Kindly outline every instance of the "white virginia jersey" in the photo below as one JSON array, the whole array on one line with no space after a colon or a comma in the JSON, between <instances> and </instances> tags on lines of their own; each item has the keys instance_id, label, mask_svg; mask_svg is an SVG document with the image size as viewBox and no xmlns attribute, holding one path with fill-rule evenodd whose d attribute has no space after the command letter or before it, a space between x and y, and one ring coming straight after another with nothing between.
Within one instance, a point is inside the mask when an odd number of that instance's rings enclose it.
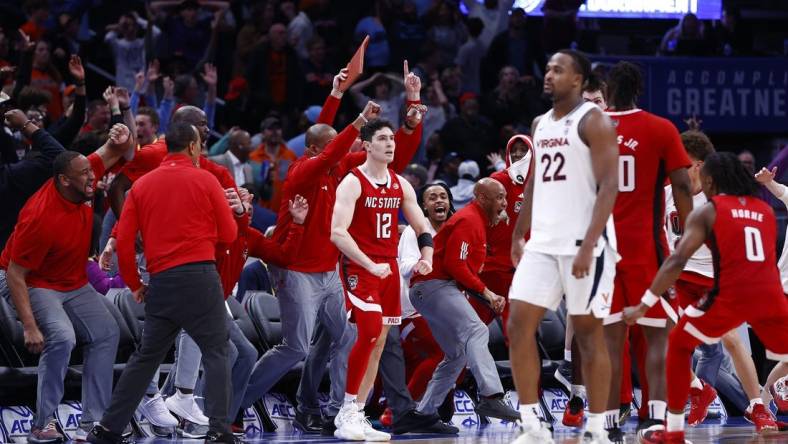
<instances>
[{"instance_id":1,"label":"white virginia jersey","mask_svg":"<svg viewBox=\"0 0 788 444\"><path fill-rule=\"evenodd\" d=\"M672 193L672 187L669 185L665 187L665 229L669 246L670 252L673 253L681 237L682 233L677 210ZM710 249L704 244L691 256L683 270L696 273L709 278L714 278L712 254ZM693 208L698 208L706 204L708 200L702 192L697 194L693 198Z\"/></svg>"},{"instance_id":2,"label":"white virginia jersey","mask_svg":"<svg viewBox=\"0 0 788 444\"><path fill-rule=\"evenodd\" d=\"M554 120L552 109L542 116L537 125L533 137L535 169L533 178L534 184L531 229L530 237L525 249L546 254L559 255L572 255L576 254L590 224L597 195L597 184L592 167L590 150L580 137L578 129L579 123L587 113L598 108L592 103L586 102L559 120ZM594 249L594 255L599 256L605 245L604 239L600 239ZM608 227L612 227L613 223L608 223Z\"/></svg>"}]
</instances>

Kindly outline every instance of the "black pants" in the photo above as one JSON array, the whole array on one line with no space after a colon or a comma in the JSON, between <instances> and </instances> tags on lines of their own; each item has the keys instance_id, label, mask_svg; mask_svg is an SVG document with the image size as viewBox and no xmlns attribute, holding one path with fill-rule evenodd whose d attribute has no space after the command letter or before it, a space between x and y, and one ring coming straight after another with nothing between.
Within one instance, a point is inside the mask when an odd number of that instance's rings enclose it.
<instances>
[{"instance_id":1,"label":"black pants","mask_svg":"<svg viewBox=\"0 0 788 444\"><path fill-rule=\"evenodd\" d=\"M113 393L111 403L100 423L112 432L120 433L129 422L153 375L171 347L178 332L182 329L196 342L202 352L205 375L205 413L210 419L210 429L219 432L229 432L228 416L230 385L230 372L227 315L218 274L213 263L194 263L178 266L150 276L150 286L146 295L145 320L141 345L130 359Z\"/></svg>"}]
</instances>

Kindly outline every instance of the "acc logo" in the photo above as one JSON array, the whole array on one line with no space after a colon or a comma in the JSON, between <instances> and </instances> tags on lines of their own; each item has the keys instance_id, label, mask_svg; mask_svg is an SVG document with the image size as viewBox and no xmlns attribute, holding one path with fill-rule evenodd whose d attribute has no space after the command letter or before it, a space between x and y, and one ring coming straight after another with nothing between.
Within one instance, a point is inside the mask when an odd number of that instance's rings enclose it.
<instances>
[{"instance_id":1,"label":"acc logo","mask_svg":"<svg viewBox=\"0 0 788 444\"><path fill-rule=\"evenodd\" d=\"M66 401L59 405L55 412L55 417L59 422L66 436L66 439L72 439L74 438L79 427L82 414L82 408L80 402L76 401Z\"/></svg>"},{"instance_id":2,"label":"acc logo","mask_svg":"<svg viewBox=\"0 0 788 444\"><path fill-rule=\"evenodd\" d=\"M466 392L458 390L456 390L454 396L454 403L455 411L451 423L467 428L479 426L479 419L475 412L475 407L473 402Z\"/></svg>"},{"instance_id":3,"label":"acc logo","mask_svg":"<svg viewBox=\"0 0 788 444\"><path fill-rule=\"evenodd\" d=\"M262 422L256 410L252 407L251 407L244 410L243 414L244 434L246 436L255 436L259 435L263 433Z\"/></svg>"},{"instance_id":4,"label":"acc logo","mask_svg":"<svg viewBox=\"0 0 788 444\"><path fill-rule=\"evenodd\" d=\"M31 429L34 415L31 409L26 406L12 406L10 407L0 407L0 437L4 442L25 441Z\"/></svg>"},{"instance_id":5,"label":"acc logo","mask_svg":"<svg viewBox=\"0 0 788 444\"><path fill-rule=\"evenodd\" d=\"M358 282L358 276L356 275L349 275L347 279L348 285L350 290L355 290L357 286Z\"/></svg>"},{"instance_id":6,"label":"acc logo","mask_svg":"<svg viewBox=\"0 0 788 444\"><path fill-rule=\"evenodd\" d=\"M263 397L264 404L272 420L277 425L278 430L287 431L293 430L292 421L295 417L295 408L292 406L284 395L277 393L270 393L270 392Z\"/></svg>"}]
</instances>

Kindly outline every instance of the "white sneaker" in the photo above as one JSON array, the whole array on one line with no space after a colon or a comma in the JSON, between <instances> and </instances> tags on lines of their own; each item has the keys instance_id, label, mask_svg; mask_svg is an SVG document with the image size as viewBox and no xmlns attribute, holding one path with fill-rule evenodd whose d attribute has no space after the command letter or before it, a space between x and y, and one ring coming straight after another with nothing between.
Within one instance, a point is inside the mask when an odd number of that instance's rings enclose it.
<instances>
[{"instance_id":1,"label":"white sneaker","mask_svg":"<svg viewBox=\"0 0 788 444\"><path fill-rule=\"evenodd\" d=\"M95 424L93 425L87 426L79 425L74 435L73 440L77 442L87 442L87 436L89 435L92 428Z\"/></svg>"},{"instance_id":2,"label":"white sneaker","mask_svg":"<svg viewBox=\"0 0 788 444\"><path fill-rule=\"evenodd\" d=\"M364 441L367 439L365 431L363 415L358 411L358 407L354 404L347 404L342 407L334 419L334 423L337 428L334 432L334 436L340 439L354 441Z\"/></svg>"},{"instance_id":3,"label":"white sneaker","mask_svg":"<svg viewBox=\"0 0 788 444\"><path fill-rule=\"evenodd\" d=\"M364 441L373 442L386 442L391 440L391 435L385 432L379 431L373 428L371 423L368 418L362 416L362 421L364 428L364 434L365 436ZM358 415L361 415L360 411Z\"/></svg>"},{"instance_id":4,"label":"white sneaker","mask_svg":"<svg viewBox=\"0 0 788 444\"><path fill-rule=\"evenodd\" d=\"M530 428L526 429L521 426L520 428L521 434L510 444L556 444L553 439L552 432L546 422L540 421L540 425L538 429Z\"/></svg>"},{"instance_id":5,"label":"white sneaker","mask_svg":"<svg viewBox=\"0 0 788 444\"><path fill-rule=\"evenodd\" d=\"M170 412L161 395L158 392L154 397L144 396L136 410L138 414L145 417L150 423L152 425L160 427L175 427L178 425L178 421Z\"/></svg>"},{"instance_id":6,"label":"white sneaker","mask_svg":"<svg viewBox=\"0 0 788 444\"><path fill-rule=\"evenodd\" d=\"M580 441L584 444L612 444L608 437L608 432L604 431L600 433L593 433L589 431L585 431L583 434L582 441Z\"/></svg>"},{"instance_id":7,"label":"white sneaker","mask_svg":"<svg viewBox=\"0 0 788 444\"><path fill-rule=\"evenodd\" d=\"M184 395L177 391L176 394L166 399L165 404L168 410L178 416L188 421L198 425L207 426L209 425L209 418L204 415L202 411L196 403L193 395Z\"/></svg>"}]
</instances>

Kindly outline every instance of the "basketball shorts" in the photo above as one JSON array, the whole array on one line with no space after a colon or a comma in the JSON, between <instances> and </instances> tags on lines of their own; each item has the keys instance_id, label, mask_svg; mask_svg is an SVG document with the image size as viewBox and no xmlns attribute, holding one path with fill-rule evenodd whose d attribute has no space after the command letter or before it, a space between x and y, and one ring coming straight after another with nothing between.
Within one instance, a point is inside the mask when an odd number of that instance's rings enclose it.
<instances>
[{"instance_id":1,"label":"basketball shorts","mask_svg":"<svg viewBox=\"0 0 788 444\"><path fill-rule=\"evenodd\" d=\"M608 325L623 321L623 311L625 307L632 307L640 304L642 296L650 286L658 270L657 263L649 265L640 264L634 265L618 265L616 269L615 284L610 315L604 323ZM637 324L648 327L663 328L668 325L667 319L671 319L675 323L678 319L676 312L665 297L661 297L659 301L647 311L645 315L637 321Z\"/></svg>"},{"instance_id":2,"label":"basketball shorts","mask_svg":"<svg viewBox=\"0 0 788 444\"><path fill-rule=\"evenodd\" d=\"M677 302L679 316L683 315L686 308L698 302L711 291L714 285L714 279L696 273L688 272L683 272L674 285Z\"/></svg>"},{"instance_id":3,"label":"basketball shorts","mask_svg":"<svg viewBox=\"0 0 788 444\"><path fill-rule=\"evenodd\" d=\"M346 299L346 306L350 316L350 320L355 321L353 313L360 311L365 312L381 312L383 325L401 325L400 279L397 259L385 258L372 258L375 263L389 263L392 274L382 279L370 273L364 268L345 258L342 258L342 282L345 289Z\"/></svg>"},{"instance_id":4,"label":"basketball shorts","mask_svg":"<svg viewBox=\"0 0 788 444\"><path fill-rule=\"evenodd\" d=\"M724 335L744 323L748 323L765 347L767 359L788 362L788 354L788 299L780 287L769 289L761 287L749 287L735 290L731 289L721 290L709 305L704 298L697 303L687 307L677 326L705 344L717 343Z\"/></svg>"},{"instance_id":5,"label":"basketball shorts","mask_svg":"<svg viewBox=\"0 0 788 444\"><path fill-rule=\"evenodd\" d=\"M553 255L526 250L516 270L509 295L509 299L525 302L554 311L558 308L562 297L566 297L566 306L569 315L586 315L593 314L596 318L603 319L608 316L615 275L615 254L610 248L606 248L592 263L589 275L581 279L575 278L572 274L572 266L575 255Z\"/></svg>"}]
</instances>

